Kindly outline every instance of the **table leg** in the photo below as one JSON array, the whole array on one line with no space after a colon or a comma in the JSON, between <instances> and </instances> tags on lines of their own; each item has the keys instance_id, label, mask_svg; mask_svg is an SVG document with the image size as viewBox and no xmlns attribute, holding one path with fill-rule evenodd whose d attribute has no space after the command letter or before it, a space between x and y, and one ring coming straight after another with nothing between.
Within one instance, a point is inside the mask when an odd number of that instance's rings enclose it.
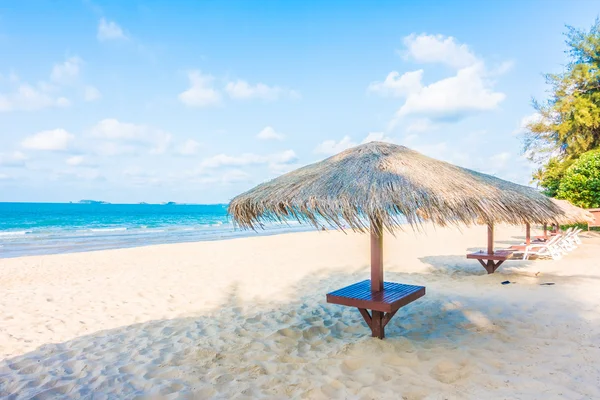
<instances>
[{"instance_id":1,"label":"table leg","mask_svg":"<svg viewBox=\"0 0 600 400\"><path fill-rule=\"evenodd\" d=\"M385 337L383 319L383 315L384 313L380 311L372 311L372 319L371 324L372 336L375 337L379 337L377 338L382 339Z\"/></svg>"}]
</instances>

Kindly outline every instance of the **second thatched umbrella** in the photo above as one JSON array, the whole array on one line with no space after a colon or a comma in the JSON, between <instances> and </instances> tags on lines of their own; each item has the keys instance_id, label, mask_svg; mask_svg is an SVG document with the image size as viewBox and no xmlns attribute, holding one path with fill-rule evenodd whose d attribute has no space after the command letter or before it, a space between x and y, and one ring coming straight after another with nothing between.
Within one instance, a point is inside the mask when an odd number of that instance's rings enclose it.
<instances>
[{"instance_id":1,"label":"second thatched umbrella","mask_svg":"<svg viewBox=\"0 0 600 400\"><path fill-rule=\"evenodd\" d=\"M533 189L427 157L405 147L387 143L371 142L345 151L319 162L303 167L260 185L234 198L227 209L235 222L244 228L255 228L262 221L285 220L292 218L309 222L319 228L323 222L339 228L346 224L353 230L371 233L371 279L329 294L328 301L358 307L372 330L374 336L383 337L383 328L398 308L425 294L424 288L383 282L382 239L385 229L392 233L406 222L413 226L421 225L423 214L436 225L470 225L482 220L489 224L498 223L520 224L553 220L564 213L550 200ZM371 316L366 310L372 310Z\"/></svg>"},{"instance_id":2,"label":"second thatched umbrella","mask_svg":"<svg viewBox=\"0 0 600 400\"><path fill-rule=\"evenodd\" d=\"M548 237L547 236L547 223L556 224L558 227L562 224L573 224L582 223L589 224L590 222L594 222L594 217L589 211L576 206L566 200L554 199L553 197L552 201L563 211L563 215L559 216L555 219L544 222L544 238Z\"/></svg>"}]
</instances>

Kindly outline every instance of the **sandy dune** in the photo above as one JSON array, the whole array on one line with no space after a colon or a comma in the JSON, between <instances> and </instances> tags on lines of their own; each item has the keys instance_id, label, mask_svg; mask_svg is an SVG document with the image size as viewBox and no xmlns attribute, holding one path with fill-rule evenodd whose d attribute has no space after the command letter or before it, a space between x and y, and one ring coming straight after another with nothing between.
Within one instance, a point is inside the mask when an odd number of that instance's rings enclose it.
<instances>
[{"instance_id":1,"label":"sandy dune","mask_svg":"<svg viewBox=\"0 0 600 400\"><path fill-rule=\"evenodd\" d=\"M427 286L427 296L400 310L386 329L387 340L372 339L357 310L325 303L326 292L368 277L368 236L333 232L317 232L62 255L0 260L0 398L134 398L176 398L437 399L552 399L599 399L600 391L600 237L590 235L578 249L559 261L507 261L495 275L487 275L475 260L465 260L466 251L486 245L486 227L458 230L426 228L424 235L409 231L384 239L386 280ZM523 228L499 227L496 245L503 246L523 240ZM506 279L516 283L501 286Z\"/></svg>"}]
</instances>

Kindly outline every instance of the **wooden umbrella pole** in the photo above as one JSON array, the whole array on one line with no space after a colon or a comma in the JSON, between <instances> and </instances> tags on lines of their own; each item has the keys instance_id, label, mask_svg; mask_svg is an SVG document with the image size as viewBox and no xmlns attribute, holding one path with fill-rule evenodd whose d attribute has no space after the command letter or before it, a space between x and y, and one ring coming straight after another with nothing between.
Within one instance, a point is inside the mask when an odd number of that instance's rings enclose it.
<instances>
[{"instance_id":1,"label":"wooden umbrella pole","mask_svg":"<svg viewBox=\"0 0 600 400\"><path fill-rule=\"evenodd\" d=\"M494 248L493 242L494 244L494 227L492 223L488 224L488 235L487 252L490 256L494 253L493 246Z\"/></svg>"},{"instance_id":2,"label":"wooden umbrella pole","mask_svg":"<svg viewBox=\"0 0 600 400\"><path fill-rule=\"evenodd\" d=\"M371 220L371 292L382 292L384 287L383 266L383 228L380 220ZM372 337L377 337L382 340L385 337L384 328L384 313L380 311L372 310L370 326L372 333Z\"/></svg>"},{"instance_id":3,"label":"wooden umbrella pole","mask_svg":"<svg viewBox=\"0 0 600 400\"><path fill-rule=\"evenodd\" d=\"M380 221L376 220L371 220L371 241L371 290L375 292L383 290L383 284L384 280L383 273L383 229Z\"/></svg>"},{"instance_id":4,"label":"wooden umbrella pole","mask_svg":"<svg viewBox=\"0 0 600 400\"><path fill-rule=\"evenodd\" d=\"M527 223L526 226L526 245L530 245L531 243L531 228L530 223Z\"/></svg>"},{"instance_id":5,"label":"wooden umbrella pole","mask_svg":"<svg viewBox=\"0 0 600 400\"><path fill-rule=\"evenodd\" d=\"M543 234L544 238L547 238L547 223L544 223L543 225L543 229L544 233Z\"/></svg>"}]
</instances>

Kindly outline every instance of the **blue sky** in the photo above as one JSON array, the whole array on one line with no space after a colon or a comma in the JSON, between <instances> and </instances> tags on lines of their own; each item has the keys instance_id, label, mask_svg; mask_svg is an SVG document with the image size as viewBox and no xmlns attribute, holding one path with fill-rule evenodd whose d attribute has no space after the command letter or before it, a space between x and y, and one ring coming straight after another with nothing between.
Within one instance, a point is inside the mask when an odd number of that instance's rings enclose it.
<instances>
[{"instance_id":1,"label":"blue sky","mask_svg":"<svg viewBox=\"0 0 600 400\"><path fill-rule=\"evenodd\" d=\"M168 201L203 203L226 202L237 194L265 180L367 140L384 140L406 145L427 155L527 185L533 166L522 157L519 133L522 121L532 117L531 97L543 98L546 88L542 73L560 71L566 62L563 32L567 24L587 29L593 22L599 2L590 1L454 1L407 2L389 1L266 1L262 2L172 1L35 1L0 3L0 201L67 201L91 198L113 202Z\"/></svg>"}]
</instances>

